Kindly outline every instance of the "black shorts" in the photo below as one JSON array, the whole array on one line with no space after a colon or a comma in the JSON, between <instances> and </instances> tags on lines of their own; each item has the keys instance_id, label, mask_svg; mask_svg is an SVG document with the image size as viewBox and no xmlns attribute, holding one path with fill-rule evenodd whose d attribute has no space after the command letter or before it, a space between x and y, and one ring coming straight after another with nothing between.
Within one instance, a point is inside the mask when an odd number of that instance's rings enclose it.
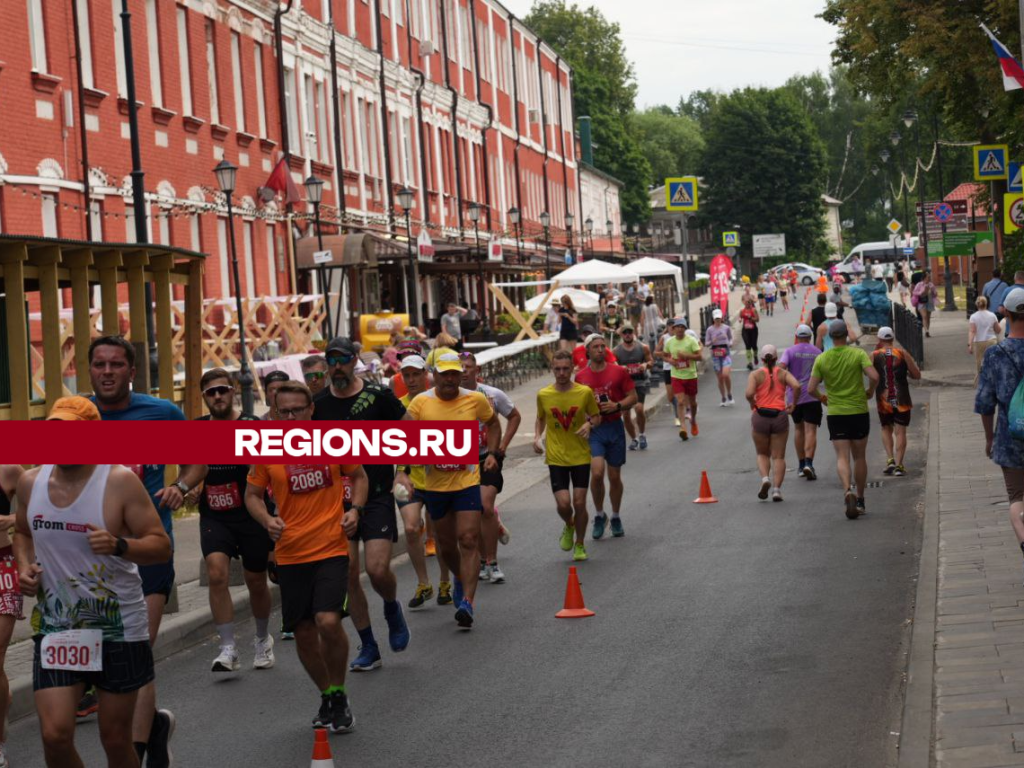
<instances>
[{"instance_id":1,"label":"black shorts","mask_svg":"<svg viewBox=\"0 0 1024 768\"><path fill-rule=\"evenodd\" d=\"M314 620L317 613L338 613L343 617L347 615L347 592L349 561L348 556L338 556L305 563L277 565L278 582L280 589L283 631L293 632L299 623Z\"/></svg>"},{"instance_id":2,"label":"black shorts","mask_svg":"<svg viewBox=\"0 0 1024 768\"><path fill-rule=\"evenodd\" d=\"M397 519L395 501L393 495L389 493L368 499L360 516L356 533L349 538L354 541L376 539L389 539L393 542L397 542L398 538Z\"/></svg>"},{"instance_id":3,"label":"black shorts","mask_svg":"<svg viewBox=\"0 0 1024 768\"><path fill-rule=\"evenodd\" d=\"M37 634L34 638L33 677L33 691L55 688L68 687L83 683L111 693L122 694L136 691L154 680L154 660L149 641L116 641L104 640L102 644L102 670L98 672L88 672L42 668L40 650L43 636Z\"/></svg>"},{"instance_id":4,"label":"black shorts","mask_svg":"<svg viewBox=\"0 0 1024 768\"><path fill-rule=\"evenodd\" d=\"M827 415L827 423L831 441L844 440L859 440L868 438L870 430L870 419L868 413L849 415Z\"/></svg>"},{"instance_id":5,"label":"black shorts","mask_svg":"<svg viewBox=\"0 0 1024 768\"><path fill-rule=\"evenodd\" d=\"M437 521L445 518L449 512L456 513L466 511L473 511L482 513L483 507L479 484L452 491L423 491L426 508L431 519Z\"/></svg>"},{"instance_id":6,"label":"black shorts","mask_svg":"<svg viewBox=\"0 0 1024 768\"><path fill-rule=\"evenodd\" d=\"M485 471L483 461L480 462L480 486L490 486L496 488L498 493L501 493L503 489L503 478L502 471L504 458L495 457L498 465L496 470L490 471Z\"/></svg>"},{"instance_id":7,"label":"black shorts","mask_svg":"<svg viewBox=\"0 0 1024 768\"><path fill-rule=\"evenodd\" d=\"M758 336L758 327L753 328L743 328L741 331L741 336L746 349L750 349L757 350Z\"/></svg>"},{"instance_id":8,"label":"black shorts","mask_svg":"<svg viewBox=\"0 0 1024 768\"><path fill-rule=\"evenodd\" d=\"M880 424L883 428L895 425L900 425L905 427L910 425L912 410L889 412L885 412L879 409L878 414Z\"/></svg>"},{"instance_id":9,"label":"black shorts","mask_svg":"<svg viewBox=\"0 0 1024 768\"><path fill-rule=\"evenodd\" d=\"M664 385L671 386L671 381L672 377L670 368L667 367L663 369L663 377L662 375Z\"/></svg>"},{"instance_id":10,"label":"black shorts","mask_svg":"<svg viewBox=\"0 0 1024 768\"><path fill-rule=\"evenodd\" d=\"M649 381L646 379L637 380L633 380L635 390L637 394L637 402L640 404L644 404L650 388Z\"/></svg>"},{"instance_id":11,"label":"black shorts","mask_svg":"<svg viewBox=\"0 0 1024 768\"><path fill-rule=\"evenodd\" d=\"M820 427L823 417L823 407L820 401L797 404L792 413L792 419L795 424L807 423Z\"/></svg>"},{"instance_id":12,"label":"black shorts","mask_svg":"<svg viewBox=\"0 0 1024 768\"><path fill-rule=\"evenodd\" d=\"M266 571L272 541L264 528L250 517L236 520L219 518L214 515L201 515L200 522L201 551L204 559L213 553L222 553L231 558L240 558L244 569L251 572L261 573Z\"/></svg>"},{"instance_id":13,"label":"black shorts","mask_svg":"<svg viewBox=\"0 0 1024 768\"><path fill-rule=\"evenodd\" d=\"M175 571L172 555L172 559L164 563L138 566L144 596L159 594L168 599L175 584Z\"/></svg>"},{"instance_id":14,"label":"black shorts","mask_svg":"<svg viewBox=\"0 0 1024 768\"><path fill-rule=\"evenodd\" d=\"M552 492L567 491L572 487L576 489L588 489L592 465L588 464L566 466L548 465Z\"/></svg>"}]
</instances>

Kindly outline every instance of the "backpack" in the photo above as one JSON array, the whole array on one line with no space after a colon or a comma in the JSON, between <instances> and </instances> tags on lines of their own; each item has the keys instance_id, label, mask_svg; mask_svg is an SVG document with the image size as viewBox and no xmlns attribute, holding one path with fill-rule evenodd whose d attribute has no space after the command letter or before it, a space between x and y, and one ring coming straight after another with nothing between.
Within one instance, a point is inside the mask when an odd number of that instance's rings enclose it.
<instances>
[{"instance_id":1,"label":"backpack","mask_svg":"<svg viewBox=\"0 0 1024 768\"><path fill-rule=\"evenodd\" d=\"M1010 352L1004 341L998 345L1015 369L1020 379L1012 397L1007 412L1009 434L1014 439L1024 441L1024 376Z\"/></svg>"}]
</instances>

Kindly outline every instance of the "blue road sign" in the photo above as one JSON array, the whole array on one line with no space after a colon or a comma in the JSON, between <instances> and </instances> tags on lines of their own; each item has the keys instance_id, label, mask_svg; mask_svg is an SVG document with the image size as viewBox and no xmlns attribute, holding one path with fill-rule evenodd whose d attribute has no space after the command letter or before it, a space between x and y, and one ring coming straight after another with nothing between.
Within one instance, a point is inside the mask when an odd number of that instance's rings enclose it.
<instances>
[{"instance_id":1,"label":"blue road sign","mask_svg":"<svg viewBox=\"0 0 1024 768\"><path fill-rule=\"evenodd\" d=\"M914 255L915 251L915 249L910 247L906 247L902 249L903 255L910 256Z\"/></svg>"},{"instance_id":2,"label":"blue road sign","mask_svg":"<svg viewBox=\"0 0 1024 768\"><path fill-rule=\"evenodd\" d=\"M953 212L952 207L947 203L943 202L935 206L933 213L934 218L941 223L947 222L952 218Z\"/></svg>"},{"instance_id":3,"label":"blue road sign","mask_svg":"<svg viewBox=\"0 0 1024 768\"><path fill-rule=\"evenodd\" d=\"M973 148L973 158L975 179L981 181L1008 179L1008 145L980 145Z\"/></svg>"},{"instance_id":4,"label":"blue road sign","mask_svg":"<svg viewBox=\"0 0 1024 768\"><path fill-rule=\"evenodd\" d=\"M689 176L690 177L666 178L666 210L673 211L698 211L698 200L697 177Z\"/></svg>"},{"instance_id":5,"label":"blue road sign","mask_svg":"<svg viewBox=\"0 0 1024 768\"><path fill-rule=\"evenodd\" d=\"M1024 192L1024 177L1022 177L1022 163L1010 161L1009 165L1008 184L1008 192L1013 192L1020 193Z\"/></svg>"}]
</instances>

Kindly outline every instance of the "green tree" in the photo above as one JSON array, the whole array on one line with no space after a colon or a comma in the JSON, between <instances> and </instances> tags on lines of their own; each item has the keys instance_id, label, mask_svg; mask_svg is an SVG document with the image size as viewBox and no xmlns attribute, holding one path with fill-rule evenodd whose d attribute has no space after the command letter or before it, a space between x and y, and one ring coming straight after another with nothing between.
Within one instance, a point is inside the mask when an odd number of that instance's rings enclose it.
<instances>
[{"instance_id":1,"label":"green tree","mask_svg":"<svg viewBox=\"0 0 1024 768\"><path fill-rule=\"evenodd\" d=\"M650 184L661 185L666 177L695 173L705 145L700 127L694 119L676 114L669 106L657 106L635 114L632 122L638 137L641 149L651 168Z\"/></svg>"}]
</instances>

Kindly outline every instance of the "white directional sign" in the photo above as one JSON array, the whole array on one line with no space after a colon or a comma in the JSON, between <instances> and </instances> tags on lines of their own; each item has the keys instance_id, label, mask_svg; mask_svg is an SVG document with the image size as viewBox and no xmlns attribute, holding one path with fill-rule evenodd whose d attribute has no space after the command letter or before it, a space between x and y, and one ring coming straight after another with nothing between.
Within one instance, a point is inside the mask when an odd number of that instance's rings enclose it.
<instances>
[{"instance_id":1,"label":"white directional sign","mask_svg":"<svg viewBox=\"0 0 1024 768\"><path fill-rule=\"evenodd\" d=\"M753 235L753 254L755 258L765 258L786 255L785 234L764 234L764 235Z\"/></svg>"}]
</instances>

